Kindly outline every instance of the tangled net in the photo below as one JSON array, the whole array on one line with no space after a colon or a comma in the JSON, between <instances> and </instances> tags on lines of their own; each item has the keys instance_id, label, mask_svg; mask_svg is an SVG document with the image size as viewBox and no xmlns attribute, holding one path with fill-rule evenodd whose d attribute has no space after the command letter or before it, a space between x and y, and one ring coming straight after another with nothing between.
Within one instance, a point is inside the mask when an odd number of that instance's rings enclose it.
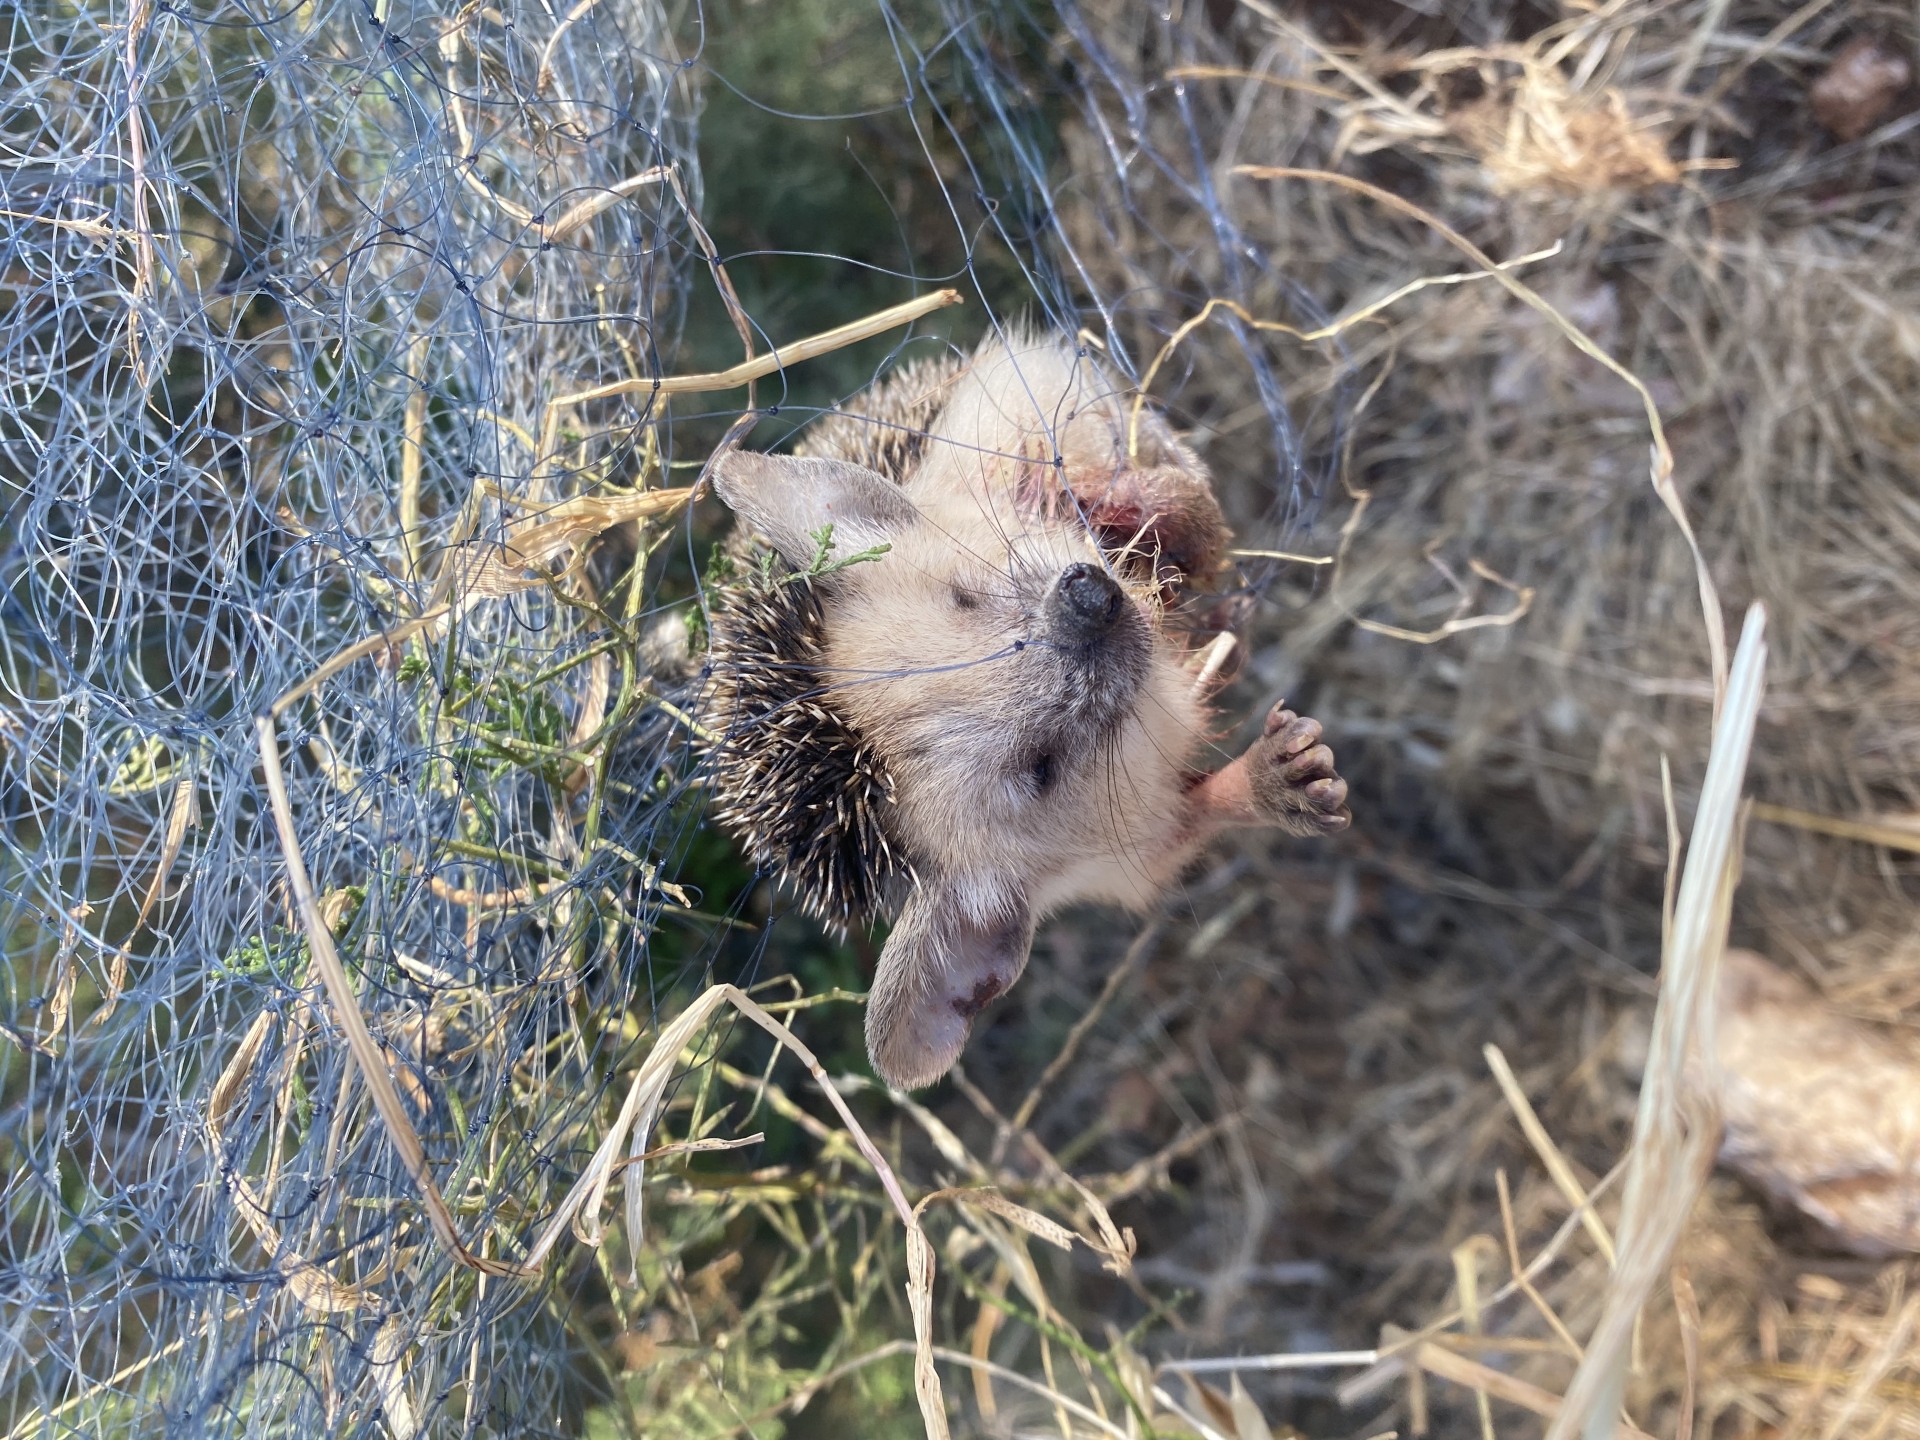
<instances>
[{"instance_id":1,"label":"tangled net","mask_svg":"<svg viewBox=\"0 0 1920 1440\"><path fill-rule=\"evenodd\" d=\"M583 1423L578 1364L630 1316L620 1294L676 1283L673 1219L655 1252L628 1226L544 1280L506 1275L551 1216L600 1239L576 1186L688 983L709 976L730 917L705 914L683 868L700 820L698 722L646 673L637 642L656 610L687 596L688 486L718 429L672 396L728 389L777 369L700 223L700 70L651 0L434 7L413 0L320 0L262 10L247 0L12 7L4 24L0 383L0 928L9 958L0 1075L7 1208L0 1263L0 1424L9 1436L119 1434L571 1433ZM948 13L952 44L919 53L902 38L897 109L935 122L923 157L957 234L994 249L1009 276L990 299L1086 321L1115 363L1138 374L1179 322L1222 293L1250 300L1273 277L1228 226L1151 281L1091 295L1049 213L1045 118L1024 89L1013 55L1042 21ZM1239 483L1264 483L1281 526L1313 489L1266 345L1234 330L1268 412ZM716 285L754 370L672 381L690 282ZM1143 128L1129 141L1164 177L1194 173ZM1138 85L1111 66L1099 83L1136 110ZM576 1309L586 1272L616 1320ZM879 335L933 308L911 303L868 328ZM692 424L695 452L676 460L675 423Z\"/></svg>"},{"instance_id":2,"label":"tangled net","mask_svg":"<svg viewBox=\"0 0 1920 1440\"><path fill-rule=\"evenodd\" d=\"M18 1433L120 1433L160 1417L182 1433L353 1433L377 1422L406 1434L465 1376L468 1430L494 1428L502 1394L524 1415L559 1414L558 1318L423 1241L410 1179L325 1006L266 796L255 718L291 691L274 751L315 908L353 970L370 1028L466 1227L485 1234L565 1189L618 1055L648 1023L643 942L665 897L652 847L674 845L672 770L685 736L659 711L641 714L633 659L604 643L608 622L644 611L644 557L605 595L569 553L612 521L657 512L664 455L645 394L560 409L556 394L657 373L673 347L699 189L689 79L659 10L641 0L608 0L560 18L544 7L135 4L13 8L6 22L4 620L4 931L9 949L5 1414ZM578 805L585 788L633 803Z\"/></svg>"}]
</instances>

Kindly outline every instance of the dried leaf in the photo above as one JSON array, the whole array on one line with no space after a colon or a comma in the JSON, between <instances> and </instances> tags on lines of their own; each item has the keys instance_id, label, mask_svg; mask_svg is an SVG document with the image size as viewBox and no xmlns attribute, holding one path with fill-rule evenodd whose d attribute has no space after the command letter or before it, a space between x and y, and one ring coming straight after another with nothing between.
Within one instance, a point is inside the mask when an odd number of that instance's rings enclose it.
<instances>
[{"instance_id":1,"label":"dried leaf","mask_svg":"<svg viewBox=\"0 0 1920 1440\"><path fill-rule=\"evenodd\" d=\"M1021 1229L1065 1251L1070 1250L1077 1236L1073 1231L991 1189L962 1189L936 1192L954 1199L963 1206L984 1209L1009 1221Z\"/></svg>"},{"instance_id":2,"label":"dried leaf","mask_svg":"<svg viewBox=\"0 0 1920 1440\"><path fill-rule=\"evenodd\" d=\"M934 1253L916 1213L907 1233L908 1294L915 1335L915 1390L928 1440L950 1440L940 1382L934 1364L932 1341L932 1293L935 1274Z\"/></svg>"},{"instance_id":3,"label":"dried leaf","mask_svg":"<svg viewBox=\"0 0 1920 1440\"><path fill-rule=\"evenodd\" d=\"M1237 1436L1238 1430L1234 1408L1231 1397L1199 1380L1191 1374L1183 1374L1192 1408L1200 1413L1213 1428L1230 1437Z\"/></svg>"},{"instance_id":4,"label":"dried leaf","mask_svg":"<svg viewBox=\"0 0 1920 1440\"><path fill-rule=\"evenodd\" d=\"M204 1125L208 1146L235 1202L235 1210L285 1279L289 1290L306 1309L319 1314L351 1312L360 1308L371 1298L365 1288L339 1283L317 1265L289 1247L273 1221L267 1200L257 1193L224 1147L224 1128L229 1113L251 1079L260 1054L276 1018L273 1012L264 1010L258 1014L211 1091Z\"/></svg>"},{"instance_id":5,"label":"dried leaf","mask_svg":"<svg viewBox=\"0 0 1920 1440\"><path fill-rule=\"evenodd\" d=\"M126 940L116 951L109 976L103 1005L94 1015L90 1023L97 1024L105 1020L114 1010L125 983L128 947L143 928L160 897L183 844L185 833L195 812L196 778L192 768L183 767L175 788L160 858L131 930Z\"/></svg>"},{"instance_id":6,"label":"dried leaf","mask_svg":"<svg viewBox=\"0 0 1920 1440\"><path fill-rule=\"evenodd\" d=\"M369 1353L369 1368L389 1429L395 1440L413 1440L419 1427L405 1388L405 1373L401 1363L407 1348L400 1317L396 1315L386 1320L376 1333Z\"/></svg>"},{"instance_id":7,"label":"dried leaf","mask_svg":"<svg viewBox=\"0 0 1920 1440\"><path fill-rule=\"evenodd\" d=\"M667 512L685 504L693 490L686 488L581 496L554 506L513 525L501 540L470 543L460 557L454 592L471 599L499 598L549 583L556 573L564 572L582 556L586 544L614 525Z\"/></svg>"},{"instance_id":8,"label":"dried leaf","mask_svg":"<svg viewBox=\"0 0 1920 1440\"><path fill-rule=\"evenodd\" d=\"M1247 1391L1239 1375L1237 1371L1232 1375L1229 1401L1237 1440L1274 1440L1272 1433L1260 1410Z\"/></svg>"}]
</instances>

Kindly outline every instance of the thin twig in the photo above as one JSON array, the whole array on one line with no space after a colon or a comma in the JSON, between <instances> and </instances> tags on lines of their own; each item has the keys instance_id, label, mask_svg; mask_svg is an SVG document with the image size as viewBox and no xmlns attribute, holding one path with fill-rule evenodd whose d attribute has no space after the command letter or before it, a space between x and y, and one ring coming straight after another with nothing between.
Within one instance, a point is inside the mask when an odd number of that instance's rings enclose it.
<instances>
[{"instance_id":1,"label":"thin twig","mask_svg":"<svg viewBox=\"0 0 1920 1440\"><path fill-rule=\"evenodd\" d=\"M140 308L152 295L155 268L153 238L148 211L148 184L145 171L144 132L145 117L140 102L141 85L138 64L138 47L146 26L150 0L133 0L124 40L127 112L126 127L136 243L135 281L128 312L128 357L143 386L148 376L141 352L139 326Z\"/></svg>"},{"instance_id":2,"label":"thin twig","mask_svg":"<svg viewBox=\"0 0 1920 1440\"><path fill-rule=\"evenodd\" d=\"M1148 923L1131 943L1119 963L1109 975L1093 1005L1074 1024L1056 1056L1048 1064L1023 1099L1009 1123L1013 1132L1025 1131L1044 1093L1074 1059L1080 1046L1125 982L1129 979L1158 937L1162 922L1156 918ZM997 1165L1004 1149L1003 1143L996 1139L993 1163Z\"/></svg>"},{"instance_id":3,"label":"thin twig","mask_svg":"<svg viewBox=\"0 0 1920 1440\"><path fill-rule=\"evenodd\" d=\"M196 796L196 776L194 767L184 764L176 784L158 863L126 941L116 949L102 1006L90 1019L89 1024L101 1024L114 1011L125 983L129 948L146 924L164 889L184 842L185 834L194 815Z\"/></svg>"},{"instance_id":4,"label":"thin twig","mask_svg":"<svg viewBox=\"0 0 1920 1440\"><path fill-rule=\"evenodd\" d=\"M424 444L428 394L424 369L428 351L428 336L416 336L410 349L407 382L409 386L403 421L401 487L399 499L399 525L404 577L410 582L419 579L420 490L424 465Z\"/></svg>"},{"instance_id":5,"label":"thin twig","mask_svg":"<svg viewBox=\"0 0 1920 1440\"><path fill-rule=\"evenodd\" d=\"M637 393L667 395L707 393L735 389L787 368L910 323L947 306L963 303L963 297L958 290L947 289L883 310L858 321L797 341L719 372L692 375L620 380L556 398L551 404L561 407Z\"/></svg>"},{"instance_id":6,"label":"thin twig","mask_svg":"<svg viewBox=\"0 0 1920 1440\"><path fill-rule=\"evenodd\" d=\"M414 1182L436 1237L462 1264L489 1274L514 1274L516 1268L480 1258L466 1248L432 1175L421 1141L394 1086L381 1048L369 1031L350 980L334 946L331 933L321 916L299 845L295 822L280 760L274 713L259 715L256 724L261 765L299 919L308 940L311 961L319 971L352 1056L402 1162Z\"/></svg>"},{"instance_id":7,"label":"thin twig","mask_svg":"<svg viewBox=\"0 0 1920 1440\"><path fill-rule=\"evenodd\" d=\"M1920 830L1894 822L1850 820L1756 801L1751 807L1752 818L1809 831L1910 852L1920 852Z\"/></svg>"},{"instance_id":8,"label":"thin twig","mask_svg":"<svg viewBox=\"0 0 1920 1440\"><path fill-rule=\"evenodd\" d=\"M1727 641L1718 593L1673 480L1674 460L1655 401L1646 384L1544 298L1486 255L1480 248L1429 211L1385 189L1356 178L1325 170L1240 164L1231 173L1255 179L1296 179L1335 185L1363 195L1419 221L1476 262L1513 295L1545 317L1575 347L1628 384L1639 397L1652 439L1651 481L1662 502L1682 532L1693 557L1696 581L1708 637L1717 718L1725 701L1728 679ZM1267 14L1266 6L1254 6Z\"/></svg>"},{"instance_id":9,"label":"thin twig","mask_svg":"<svg viewBox=\"0 0 1920 1440\"><path fill-rule=\"evenodd\" d=\"M1379 1350L1351 1350L1269 1354L1235 1357L1213 1357L1190 1360L1170 1360L1160 1362L1157 1368L1188 1374L1359 1367L1375 1365L1381 1357Z\"/></svg>"},{"instance_id":10,"label":"thin twig","mask_svg":"<svg viewBox=\"0 0 1920 1440\"><path fill-rule=\"evenodd\" d=\"M1258 319L1236 302L1220 297L1210 298L1196 315L1178 327L1162 346L1142 376L1129 410L1128 457L1137 456L1139 425L1151 385L1158 372L1181 344L1217 310L1227 310L1243 323L1259 331L1285 334L1306 345L1333 338L1355 325L1382 312L1403 299L1426 289L1460 284L1485 278L1488 272L1481 271L1421 277L1400 286L1392 292L1327 325L1304 331L1281 322ZM1493 269L1502 270L1550 258L1561 252L1561 241L1550 248L1515 258Z\"/></svg>"},{"instance_id":11,"label":"thin twig","mask_svg":"<svg viewBox=\"0 0 1920 1440\"><path fill-rule=\"evenodd\" d=\"M1483 1054L1509 1106L1550 1177L1582 1218L1582 1222L1611 1269L1615 1264L1615 1245L1612 1237L1589 1203L1587 1195L1565 1158L1539 1119L1498 1046L1488 1042L1483 1048Z\"/></svg>"},{"instance_id":12,"label":"thin twig","mask_svg":"<svg viewBox=\"0 0 1920 1440\"><path fill-rule=\"evenodd\" d=\"M1505 1168L1496 1169L1496 1185L1510 1270L1511 1281L1529 1301L1552 1329L1564 1350L1576 1360L1583 1358L1584 1351L1526 1274L1520 1258L1517 1234L1508 1182Z\"/></svg>"},{"instance_id":13,"label":"thin twig","mask_svg":"<svg viewBox=\"0 0 1920 1440\"><path fill-rule=\"evenodd\" d=\"M404 641L439 620L452 607L442 604L433 607L413 619L399 623L388 631L368 638L336 653L303 680L283 693L272 704L264 719L276 720L292 705L358 660L384 650L393 651Z\"/></svg>"},{"instance_id":14,"label":"thin twig","mask_svg":"<svg viewBox=\"0 0 1920 1440\"><path fill-rule=\"evenodd\" d=\"M1537 1415L1553 1419L1563 1414L1565 1401L1551 1392L1465 1357L1431 1342L1418 1346L1411 1359L1424 1371L1515 1404ZM1642 1431L1624 1421L1618 1421L1607 1429L1608 1440L1653 1440Z\"/></svg>"}]
</instances>

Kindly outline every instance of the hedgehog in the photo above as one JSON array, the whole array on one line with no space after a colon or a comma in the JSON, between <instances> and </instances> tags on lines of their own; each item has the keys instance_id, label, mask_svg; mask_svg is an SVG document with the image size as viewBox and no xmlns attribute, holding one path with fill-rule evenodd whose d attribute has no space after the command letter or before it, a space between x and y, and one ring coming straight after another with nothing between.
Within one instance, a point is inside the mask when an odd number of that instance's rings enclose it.
<instances>
[{"instance_id":1,"label":"hedgehog","mask_svg":"<svg viewBox=\"0 0 1920 1440\"><path fill-rule=\"evenodd\" d=\"M1233 638L1181 623L1217 574L1229 537L1205 467L1155 410L1136 406L1095 359L1062 334L1018 332L988 340L971 355L910 364L816 426L793 455L730 451L714 462L713 484L746 538L737 572L714 596L705 693L718 821L817 918L842 927L891 919L869 998L865 1036L876 1073L903 1090L932 1084L958 1061L974 1017L1022 975L1038 921L1083 901L1149 911L1213 835L1229 827L1264 825L1311 837L1348 827L1347 789L1317 721L1275 705L1247 752L1210 770L1216 691Z\"/></svg>"}]
</instances>

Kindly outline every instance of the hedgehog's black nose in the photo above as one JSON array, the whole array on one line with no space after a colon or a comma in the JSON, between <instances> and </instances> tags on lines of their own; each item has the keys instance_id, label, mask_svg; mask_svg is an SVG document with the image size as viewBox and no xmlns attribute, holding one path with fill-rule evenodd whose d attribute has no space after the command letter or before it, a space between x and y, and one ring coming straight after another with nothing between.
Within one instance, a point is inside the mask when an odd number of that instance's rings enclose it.
<instances>
[{"instance_id":1,"label":"hedgehog's black nose","mask_svg":"<svg viewBox=\"0 0 1920 1440\"><path fill-rule=\"evenodd\" d=\"M1099 565L1077 563L1067 567L1061 574L1046 604L1049 636L1056 644L1073 647L1090 645L1105 635L1120 617L1125 604L1125 596L1116 582Z\"/></svg>"}]
</instances>

